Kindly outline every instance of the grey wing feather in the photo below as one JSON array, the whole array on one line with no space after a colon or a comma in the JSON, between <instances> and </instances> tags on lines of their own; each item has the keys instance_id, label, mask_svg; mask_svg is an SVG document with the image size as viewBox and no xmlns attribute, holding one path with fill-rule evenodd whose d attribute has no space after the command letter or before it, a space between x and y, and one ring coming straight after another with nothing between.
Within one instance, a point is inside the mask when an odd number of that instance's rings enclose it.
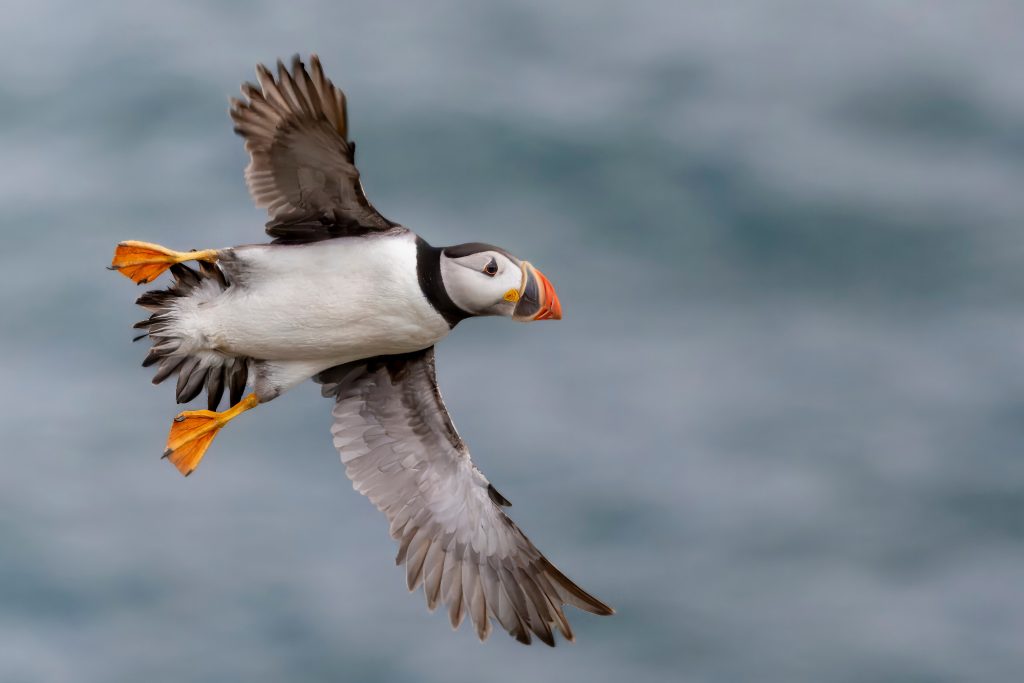
<instances>
[{"instance_id":1,"label":"grey wing feather","mask_svg":"<svg viewBox=\"0 0 1024 683\"><path fill-rule=\"evenodd\" d=\"M245 171L246 182L256 204L268 210L267 232L281 242L306 242L338 236L394 229L397 225L380 214L365 197L354 160L355 145L349 138L345 95L324 74L319 59L312 54L310 74L296 54L290 72L279 60L277 79L263 64L256 67L259 86L249 83L242 85L243 100L232 98L230 111L236 132L243 137L251 160Z\"/></svg>"},{"instance_id":2,"label":"grey wing feather","mask_svg":"<svg viewBox=\"0 0 1024 683\"><path fill-rule=\"evenodd\" d=\"M572 641L572 631L562 609L566 603L601 616L614 613L611 608L576 585L549 562L502 510L505 500L472 463L469 452L450 419L436 384L433 348L409 354L378 357L337 366L317 375L324 395L334 398L332 437L354 487L388 516L391 536L400 542L396 563L405 563L408 589L414 590L422 583L429 609L446 603L453 628L468 614L480 639L487 639L493 619L522 643L531 643L531 634L554 646L553 628Z\"/></svg>"}]
</instances>

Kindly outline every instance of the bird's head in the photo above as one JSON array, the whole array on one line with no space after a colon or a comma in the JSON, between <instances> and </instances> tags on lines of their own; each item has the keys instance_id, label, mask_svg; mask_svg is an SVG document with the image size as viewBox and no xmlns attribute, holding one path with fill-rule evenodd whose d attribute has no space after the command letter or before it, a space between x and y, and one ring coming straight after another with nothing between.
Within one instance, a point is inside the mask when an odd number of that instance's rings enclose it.
<instances>
[{"instance_id":1,"label":"bird's head","mask_svg":"<svg viewBox=\"0 0 1024 683\"><path fill-rule=\"evenodd\" d=\"M561 306L554 289L549 280L529 262L519 260L501 248L479 243L471 243L444 248L440 256L440 270L444 288L455 305L467 313L478 316L501 315L523 322L550 319L561 320Z\"/></svg>"}]
</instances>

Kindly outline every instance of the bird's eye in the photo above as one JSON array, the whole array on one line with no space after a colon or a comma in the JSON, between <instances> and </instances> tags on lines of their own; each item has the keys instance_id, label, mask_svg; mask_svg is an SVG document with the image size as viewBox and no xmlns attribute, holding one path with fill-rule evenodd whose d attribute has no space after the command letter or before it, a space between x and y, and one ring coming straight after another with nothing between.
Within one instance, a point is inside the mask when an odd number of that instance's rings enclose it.
<instances>
[{"instance_id":1,"label":"bird's eye","mask_svg":"<svg viewBox=\"0 0 1024 683\"><path fill-rule=\"evenodd\" d=\"M495 259L492 257L488 264L484 268L482 272L487 275L491 277L495 276L498 271L498 265Z\"/></svg>"}]
</instances>

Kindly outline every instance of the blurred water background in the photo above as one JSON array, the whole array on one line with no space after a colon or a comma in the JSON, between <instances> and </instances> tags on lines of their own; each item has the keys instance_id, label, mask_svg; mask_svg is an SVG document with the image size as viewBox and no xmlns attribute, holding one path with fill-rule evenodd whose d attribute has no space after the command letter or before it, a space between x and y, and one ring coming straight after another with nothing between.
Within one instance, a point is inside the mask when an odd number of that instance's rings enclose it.
<instances>
[{"instance_id":1,"label":"blurred water background","mask_svg":"<svg viewBox=\"0 0 1024 683\"><path fill-rule=\"evenodd\" d=\"M6 0L0 27L2 466L0 470L0 681L250 681L1018 681L1024 671L1024 334L1021 220L1024 215L1024 5L1010 2L632 2L624 3L65 2ZM499 244L539 265L558 287L567 316L560 324L522 326L499 320L468 321L438 348L439 373L448 404L479 465L514 504L510 514L558 566L619 610L611 619L573 613L576 644L525 649L498 632L484 646L406 593L384 518L351 489L329 440L329 405L309 383L231 425L188 481L159 459L174 406L171 387L152 388L129 326L141 316L130 282L103 269L119 239L143 239L191 249L263 241L264 214L252 206L240 175L247 159L226 115L227 99L258 61L318 51L330 76L346 90L367 193L382 211L439 245L478 240Z\"/></svg>"}]
</instances>

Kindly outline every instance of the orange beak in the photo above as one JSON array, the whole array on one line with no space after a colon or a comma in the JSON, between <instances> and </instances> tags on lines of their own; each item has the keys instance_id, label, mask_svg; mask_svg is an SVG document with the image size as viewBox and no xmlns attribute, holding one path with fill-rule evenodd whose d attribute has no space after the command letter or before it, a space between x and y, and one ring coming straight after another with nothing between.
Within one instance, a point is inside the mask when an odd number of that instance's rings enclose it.
<instances>
[{"instance_id":1,"label":"orange beak","mask_svg":"<svg viewBox=\"0 0 1024 683\"><path fill-rule=\"evenodd\" d=\"M528 322L536 320L559 320L563 317L560 302L551 282L537 269L527 262L522 262L521 266L523 270L523 282L519 291L519 299L513 314L513 319L523 322Z\"/></svg>"},{"instance_id":2,"label":"orange beak","mask_svg":"<svg viewBox=\"0 0 1024 683\"><path fill-rule=\"evenodd\" d=\"M539 270L533 269L542 293L540 311L534 316L533 320L560 320L562 317L561 305L557 295L550 281Z\"/></svg>"}]
</instances>

